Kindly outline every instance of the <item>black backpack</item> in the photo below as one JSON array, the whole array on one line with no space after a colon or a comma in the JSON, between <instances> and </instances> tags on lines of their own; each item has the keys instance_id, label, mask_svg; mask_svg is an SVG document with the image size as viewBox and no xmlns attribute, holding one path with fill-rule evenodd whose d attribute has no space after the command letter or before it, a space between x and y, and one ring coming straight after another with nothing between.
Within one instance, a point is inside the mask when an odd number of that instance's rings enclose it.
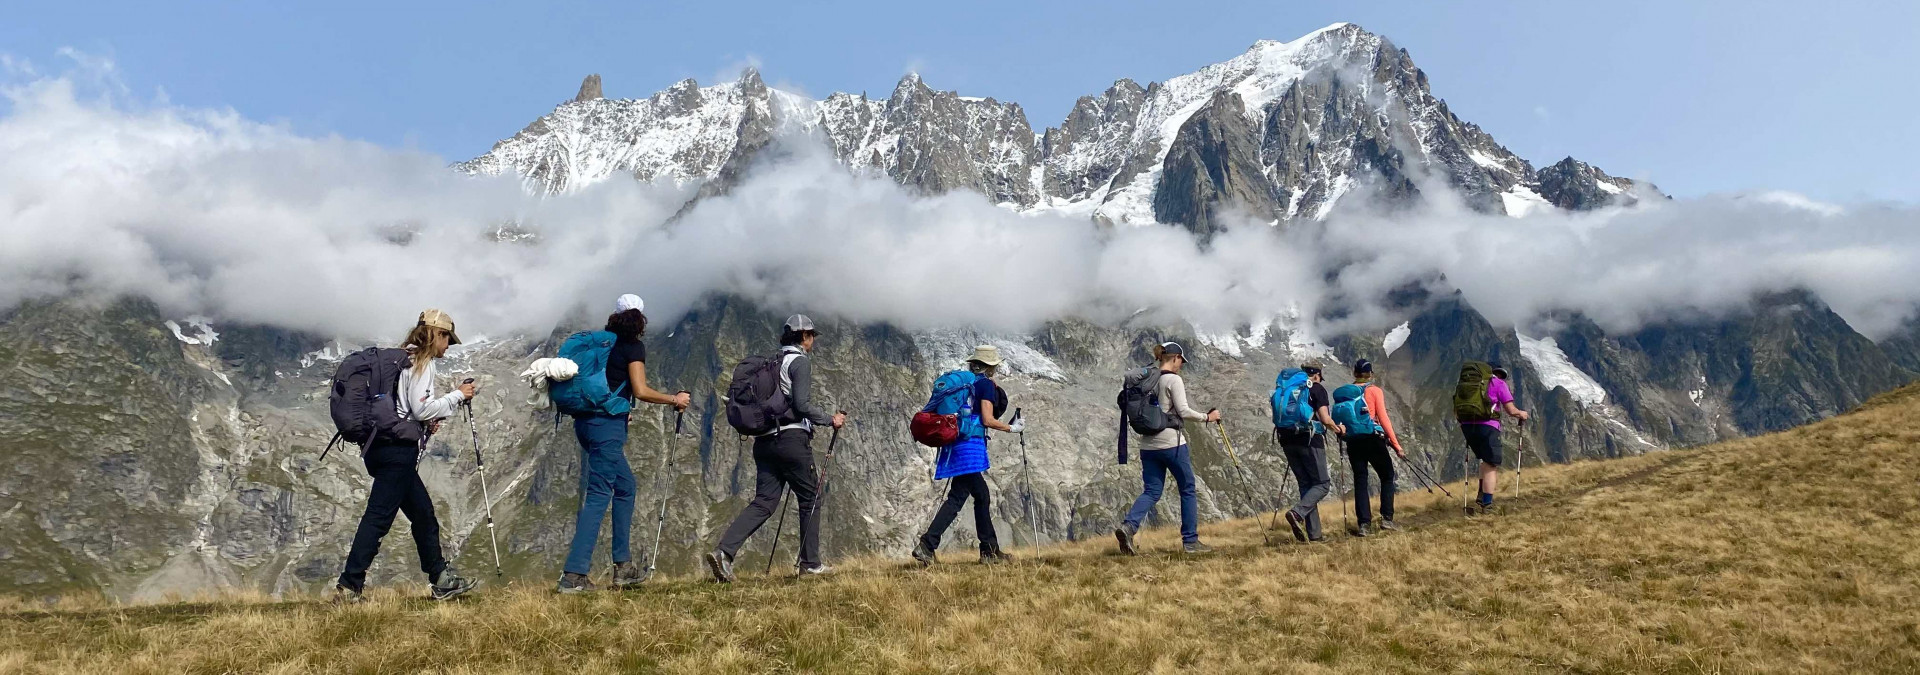
<instances>
[{"instance_id":1,"label":"black backpack","mask_svg":"<svg viewBox=\"0 0 1920 675\"><path fill-rule=\"evenodd\" d=\"M362 457L375 440L382 438L419 444L425 440L424 428L419 423L402 417L397 409L398 381L404 369L411 367L411 361L405 349L371 347L345 356L336 369L329 391L329 411L337 431L323 451L321 461L334 446L343 441L361 446Z\"/></svg>"},{"instance_id":2,"label":"black backpack","mask_svg":"<svg viewBox=\"0 0 1920 675\"><path fill-rule=\"evenodd\" d=\"M782 352L769 356L752 355L740 362L733 370L733 378L728 387L726 411L728 423L740 433L749 436L760 436L773 431L783 423L790 421L791 401L780 389L780 369L787 353Z\"/></svg>"},{"instance_id":3,"label":"black backpack","mask_svg":"<svg viewBox=\"0 0 1920 675\"><path fill-rule=\"evenodd\" d=\"M1121 423L1118 436L1119 450L1118 459L1120 464L1126 464L1128 459L1126 433L1129 428L1143 436L1156 434L1168 429L1178 429L1183 427L1182 420L1177 416L1168 414L1160 409L1157 394L1157 385L1164 372L1156 364L1131 373L1123 380L1123 387L1117 397L1117 404L1121 413Z\"/></svg>"}]
</instances>

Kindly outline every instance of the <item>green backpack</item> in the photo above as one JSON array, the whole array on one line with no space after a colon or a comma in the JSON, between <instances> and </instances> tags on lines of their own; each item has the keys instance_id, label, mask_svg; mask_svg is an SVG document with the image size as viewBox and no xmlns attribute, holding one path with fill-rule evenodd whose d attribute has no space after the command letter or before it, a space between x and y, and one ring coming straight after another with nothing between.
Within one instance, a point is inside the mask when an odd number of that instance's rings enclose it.
<instances>
[{"instance_id":1,"label":"green backpack","mask_svg":"<svg viewBox=\"0 0 1920 675\"><path fill-rule=\"evenodd\" d=\"M1453 397L1453 407L1457 420L1461 422L1480 422L1498 419L1488 389L1493 376L1491 366L1487 363L1479 361L1468 361L1463 364L1458 384Z\"/></svg>"}]
</instances>

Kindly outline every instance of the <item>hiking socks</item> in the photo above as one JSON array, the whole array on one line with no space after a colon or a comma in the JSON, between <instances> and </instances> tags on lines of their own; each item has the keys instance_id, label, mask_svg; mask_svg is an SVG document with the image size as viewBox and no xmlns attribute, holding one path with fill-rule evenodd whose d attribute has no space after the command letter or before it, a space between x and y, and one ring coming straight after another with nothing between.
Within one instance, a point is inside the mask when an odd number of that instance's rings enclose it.
<instances>
[{"instance_id":1,"label":"hiking socks","mask_svg":"<svg viewBox=\"0 0 1920 675\"><path fill-rule=\"evenodd\" d=\"M1491 507L1493 503L1493 495L1482 491L1478 496L1478 505L1484 509Z\"/></svg>"}]
</instances>

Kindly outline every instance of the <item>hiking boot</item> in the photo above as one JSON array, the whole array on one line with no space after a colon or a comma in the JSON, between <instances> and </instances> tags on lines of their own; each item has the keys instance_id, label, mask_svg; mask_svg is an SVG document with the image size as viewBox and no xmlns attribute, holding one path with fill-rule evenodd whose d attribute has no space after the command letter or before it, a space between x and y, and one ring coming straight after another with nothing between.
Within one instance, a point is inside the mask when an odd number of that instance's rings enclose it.
<instances>
[{"instance_id":1,"label":"hiking boot","mask_svg":"<svg viewBox=\"0 0 1920 675\"><path fill-rule=\"evenodd\" d=\"M1379 529L1383 531L1397 532L1402 530L1392 519L1384 519L1379 524Z\"/></svg>"},{"instance_id":2,"label":"hiking boot","mask_svg":"<svg viewBox=\"0 0 1920 675\"><path fill-rule=\"evenodd\" d=\"M632 562L617 562L613 564L611 585L619 590L638 586L647 580L647 574L645 570Z\"/></svg>"},{"instance_id":3,"label":"hiking boot","mask_svg":"<svg viewBox=\"0 0 1920 675\"><path fill-rule=\"evenodd\" d=\"M560 578L556 587L556 592L562 594L578 594L592 592L598 589L586 575L567 572Z\"/></svg>"},{"instance_id":4,"label":"hiking boot","mask_svg":"<svg viewBox=\"0 0 1920 675\"><path fill-rule=\"evenodd\" d=\"M1128 556L1136 555L1134 536L1137 531L1137 526L1130 524L1123 523L1120 527L1116 528L1114 532L1121 552Z\"/></svg>"},{"instance_id":5,"label":"hiking boot","mask_svg":"<svg viewBox=\"0 0 1920 675\"><path fill-rule=\"evenodd\" d=\"M912 558L918 562L922 568L931 566L937 562L937 557L935 552L925 544L925 541L917 542L912 554Z\"/></svg>"},{"instance_id":6,"label":"hiking boot","mask_svg":"<svg viewBox=\"0 0 1920 675\"><path fill-rule=\"evenodd\" d=\"M1188 554L1204 554L1213 552L1213 548L1205 544L1198 541L1188 542L1183 544L1183 553Z\"/></svg>"},{"instance_id":7,"label":"hiking boot","mask_svg":"<svg viewBox=\"0 0 1920 675\"><path fill-rule=\"evenodd\" d=\"M736 578L733 569L733 557L717 549L708 553L704 557L707 564L716 581L722 583L732 583Z\"/></svg>"},{"instance_id":8,"label":"hiking boot","mask_svg":"<svg viewBox=\"0 0 1920 675\"><path fill-rule=\"evenodd\" d=\"M1288 511L1285 515L1286 520L1291 530L1294 537L1297 541L1304 542L1309 541L1305 519L1297 515L1292 511Z\"/></svg>"},{"instance_id":9,"label":"hiking boot","mask_svg":"<svg viewBox=\"0 0 1920 675\"><path fill-rule=\"evenodd\" d=\"M980 563L989 565L996 564L1009 563L1014 560L1014 556L1005 552L1000 550L997 547L988 551L982 551L980 555Z\"/></svg>"},{"instance_id":10,"label":"hiking boot","mask_svg":"<svg viewBox=\"0 0 1920 675\"><path fill-rule=\"evenodd\" d=\"M349 605L360 604L364 602L365 598L361 591L355 590L342 585L335 585L330 601L333 605Z\"/></svg>"},{"instance_id":11,"label":"hiking boot","mask_svg":"<svg viewBox=\"0 0 1920 675\"><path fill-rule=\"evenodd\" d=\"M1370 536L1372 533L1369 525L1363 523L1358 525L1349 533L1353 536L1363 538Z\"/></svg>"},{"instance_id":12,"label":"hiking boot","mask_svg":"<svg viewBox=\"0 0 1920 675\"><path fill-rule=\"evenodd\" d=\"M833 568L825 564L816 564L810 567L802 567L798 569L798 574L801 576L825 575L833 572Z\"/></svg>"},{"instance_id":13,"label":"hiking boot","mask_svg":"<svg viewBox=\"0 0 1920 675\"><path fill-rule=\"evenodd\" d=\"M461 577L450 568L442 571L435 582L430 586L432 600L441 601L451 600L472 590L478 585L478 581Z\"/></svg>"}]
</instances>

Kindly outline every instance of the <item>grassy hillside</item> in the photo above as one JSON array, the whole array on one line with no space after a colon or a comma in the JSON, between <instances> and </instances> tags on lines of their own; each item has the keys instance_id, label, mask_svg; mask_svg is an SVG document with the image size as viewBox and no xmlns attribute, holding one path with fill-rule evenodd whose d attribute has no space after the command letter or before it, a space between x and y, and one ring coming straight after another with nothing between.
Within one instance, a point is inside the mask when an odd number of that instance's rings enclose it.
<instances>
[{"instance_id":1,"label":"grassy hillside","mask_svg":"<svg viewBox=\"0 0 1920 675\"><path fill-rule=\"evenodd\" d=\"M923 572L886 559L851 561L825 580L747 575L732 587L676 578L627 594L557 598L544 583L489 588L467 601L439 606L415 596L421 589L384 590L368 605L337 609L307 598L289 602L240 598L128 608L79 597L51 607L0 600L0 672L446 671L451 672L969 672L1512 672L1920 672L1920 549L1910 539L1920 508L1920 387L1909 387L1876 399L1853 414L1783 433L1693 450L1527 471L1524 497L1515 499L1509 473L1501 515L1462 519L1456 502L1406 494L1405 533L1319 545L1262 546L1262 522L1207 524L1202 534L1221 551L1198 559L1177 555L1177 534L1157 529L1143 537L1153 554L1123 559L1106 538L1055 548L1011 566L987 568L951 553L952 562ZM1337 525L1338 505L1324 511Z\"/></svg>"}]
</instances>

